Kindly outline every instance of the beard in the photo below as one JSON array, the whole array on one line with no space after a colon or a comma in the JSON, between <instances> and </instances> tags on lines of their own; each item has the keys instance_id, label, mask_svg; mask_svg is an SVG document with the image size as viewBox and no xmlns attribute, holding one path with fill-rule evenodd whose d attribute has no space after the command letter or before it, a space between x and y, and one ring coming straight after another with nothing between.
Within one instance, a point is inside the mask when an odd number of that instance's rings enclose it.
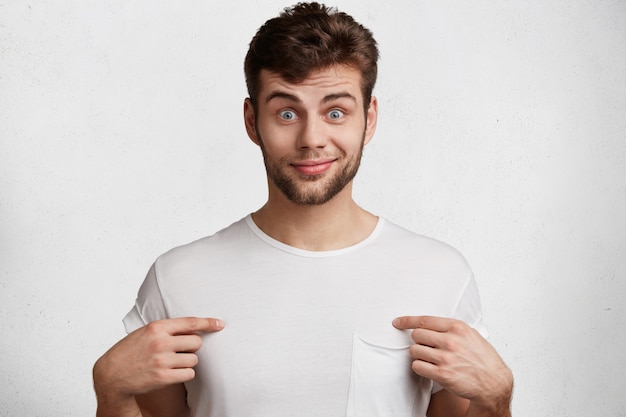
<instances>
[{"instance_id":1,"label":"beard","mask_svg":"<svg viewBox=\"0 0 626 417\"><path fill-rule=\"evenodd\" d=\"M364 146L365 133L364 131L359 151L350 157L343 150L337 158L337 162L343 162L343 165L338 172L327 178L327 174L313 175L306 175L298 173L293 173L290 169L291 163L302 160L315 159L325 156L314 150L308 150L276 160L272 159L268 156L264 146L262 137L257 129L257 134L262 152L268 178L290 201L298 205L308 206L325 204L345 188L354 178L359 168Z\"/></svg>"}]
</instances>

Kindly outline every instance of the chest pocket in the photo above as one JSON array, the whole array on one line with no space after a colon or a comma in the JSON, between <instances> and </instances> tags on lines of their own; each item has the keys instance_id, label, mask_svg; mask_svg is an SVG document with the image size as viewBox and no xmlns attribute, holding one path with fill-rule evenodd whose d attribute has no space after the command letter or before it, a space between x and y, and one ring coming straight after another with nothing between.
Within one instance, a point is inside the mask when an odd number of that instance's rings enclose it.
<instances>
[{"instance_id":1,"label":"chest pocket","mask_svg":"<svg viewBox=\"0 0 626 417\"><path fill-rule=\"evenodd\" d=\"M411 369L411 358L409 352L409 346L393 347L380 346L368 342L354 334L350 383L346 417L424 417L428 406L432 384L430 380L418 376Z\"/></svg>"}]
</instances>

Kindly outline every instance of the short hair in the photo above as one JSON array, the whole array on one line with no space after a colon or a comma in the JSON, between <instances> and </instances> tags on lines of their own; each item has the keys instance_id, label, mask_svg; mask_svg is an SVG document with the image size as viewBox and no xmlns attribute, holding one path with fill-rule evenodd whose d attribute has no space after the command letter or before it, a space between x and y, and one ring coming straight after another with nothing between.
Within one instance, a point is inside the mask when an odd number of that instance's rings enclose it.
<instances>
[{"instance_id":1,"label":"short hair","mask_svg":"<svg viewBox=\"0 0 626 417\"><path fill-rule=\"evenodd\" d=\"M301 2L291 7L285 8L278 17L268 20L257 32L250 43L244 64L244 68L248 93L253 106L257 108L257 97L260 90L260 74L263 69L277 73L287 81L295 83L301 82L314 71L344 65L360 71L365 110L369 105L377 76L378 47L372 32L357 22L349 15L334 8L315 2Z\"/></svg>"}]
</instances>

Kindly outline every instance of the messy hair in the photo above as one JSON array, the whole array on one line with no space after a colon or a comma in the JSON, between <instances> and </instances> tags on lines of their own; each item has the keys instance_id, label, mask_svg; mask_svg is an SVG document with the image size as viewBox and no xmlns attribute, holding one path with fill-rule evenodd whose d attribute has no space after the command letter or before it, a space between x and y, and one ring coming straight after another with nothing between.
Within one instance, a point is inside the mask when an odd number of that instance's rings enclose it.
<instances>
[{"instance_id":1,"label":"messy hair","mask_svg":"<svg viewBox=\"0 0 626 417\"><path fill-rule=\"evenodd\" d=\"M378 48L371 31L355 21L350 15L316 2L306 3L302 2L282 11L278 17L268 20L257 32L251 42L245 59L244 68L248 93L253 106L257 107L257 97L260 90L260 72L265 69L276 73L289 82L296 83L304 81L313 71L327 69L341 64L360 71L362 82L361 86L365 107L369 106L377 75Z\"/></svg>"}]
</instances>

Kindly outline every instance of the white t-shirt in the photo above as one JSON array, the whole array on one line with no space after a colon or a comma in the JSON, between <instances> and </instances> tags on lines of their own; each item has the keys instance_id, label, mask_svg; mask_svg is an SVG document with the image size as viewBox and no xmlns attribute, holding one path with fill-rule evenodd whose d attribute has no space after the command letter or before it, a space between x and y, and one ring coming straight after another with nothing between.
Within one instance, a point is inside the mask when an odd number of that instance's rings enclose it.
<instances>
[{"instance_id":1,"label":"white t-shirt","mask_svg":"<svg viewBox=\"0 0 626 417\"><path fill-rule=\"evenodd\" d=\"M221 318L226 325L222 331L203 335L195 379L186 385L192 415L199 417L296 417L300 416L349 417L412 417L425 415L431 393L438 388L432 382L413 373L408 348L411 344L410 331L396 330L391 323L395 317L407 315L429 315L459 318L486 335L477 288L470 269L460 253L441 242L417 235L382 219L368 238L355 245L341 250L314 252L290 247L264 234L248 216L214 235L171 250L157 259L140 288L136 304L124 320L128 333L153 320L189 316Z\"/></svg>"}]
</instances>

